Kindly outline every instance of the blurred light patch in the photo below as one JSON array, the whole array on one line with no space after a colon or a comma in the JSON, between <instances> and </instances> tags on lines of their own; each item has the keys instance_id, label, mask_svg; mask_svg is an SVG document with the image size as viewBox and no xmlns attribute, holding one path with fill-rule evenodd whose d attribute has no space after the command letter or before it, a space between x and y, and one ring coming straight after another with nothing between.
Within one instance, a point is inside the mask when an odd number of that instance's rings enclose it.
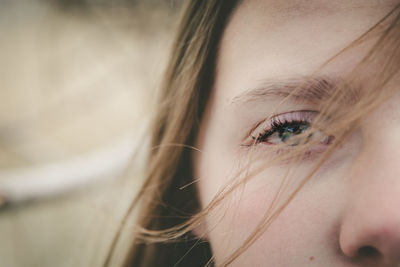
<instances>
[{"instance_id":1,"label":"blurred light patch","mask_svg":"<svg viewBox=\"0 0 400 267\"><path fill-rule=\"evenodd\" d=\"M144 130L152 110L155 89L158 85L169 51L182 1L148 0L121 0L117 1L95 0L9 0L0 2L0 28L3 36L0 48L0 174L0 205L5 201L16 202L55 196L98 182L102 179L114 177L133 161L141 162L140 155L134 153L145 135Z\"/></svg>"}]
</instances>

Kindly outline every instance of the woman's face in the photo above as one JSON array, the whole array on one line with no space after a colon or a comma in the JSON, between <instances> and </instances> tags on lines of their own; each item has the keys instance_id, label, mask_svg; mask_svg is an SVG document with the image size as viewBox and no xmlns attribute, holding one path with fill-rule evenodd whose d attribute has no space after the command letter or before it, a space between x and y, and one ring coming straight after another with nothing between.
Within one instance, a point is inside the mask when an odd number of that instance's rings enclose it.
<instances>
[{"instance_id":1,"label":"woman's face","mask_svg":"<svg viewBox=\"0 0 400 267\"><path fill-rule=\"evenodd\" d=\"M321 152L330 146L330 141L323 141L316 147L310 147L310 157L294 166L295 174L289 174L289 180L285 180L289 166L285 163L267 165L267 159L274 158L273 146L287 144L287 150L294 149L294 136L308 127L308 122L318 114L321 86L328 92L357 65L376 39L372 38L346 53L321 70L321 65L369 29L395 7L398 1L389 0L377 1L353 0L310 0L288 1L264 0L245 0L237 9L226 28L221 42L213 91L197 143L202 152L196 156L196 172L201 203L205 207L221 189L230 184L239 171L250 161L252 168L266 166L261 172L255 173L249 181L229 195L219 207L208 216L203 230L197 229L197 235L205 234L211 245L217 266L239 248L260 222L275 198L280 186L293 191L320 158ZM231 266L396 266L400 264L400 94L396 94L363 119L359 127L327 161L258 239L234 262ZM281 103L283 97L295 87L303 83L306 77L317 73L316 77L296 99ZM249 158L249 142L254 144L254 138L258 139ZM374 70L365 77L373 75ZM288 196L283 193L282 199Z\"/></svg>"}]
</instances>

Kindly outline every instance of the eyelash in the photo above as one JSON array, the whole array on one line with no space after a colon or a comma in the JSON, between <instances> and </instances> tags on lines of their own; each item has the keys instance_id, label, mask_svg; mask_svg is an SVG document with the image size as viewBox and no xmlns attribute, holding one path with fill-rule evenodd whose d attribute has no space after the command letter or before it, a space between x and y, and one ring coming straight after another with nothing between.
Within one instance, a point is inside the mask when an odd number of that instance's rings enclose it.
<instances>
[{"instance_id":1,"label":"eyelash","mask_svg":"<svg viewBox=\"0 0 400 267\"><path fill-rule=\"evenodd\" d=\"M304 133L311 127L313 119L318 115L318 111L306 110L288 112L274 116L268 120L260 123L252 130L250 135L251 139L249 144L247 146L257 145L261 143L268 145L276 145L278 142L286 145L291 146L295 146L301 143L306 144L315 133L320 133L320 131L313 132L306 136L306 140L300 138L293 140L294 137ZM332 137L322 135L322 139L321 144L330 144ZM277 133L277 142L269 139ZM292 139L292 144L285 142Z\"/></svg>"},{"instance_id":2,"label":"eyelash","mask_svg":"<svg viewBox=\"0 0 400 267\"><path fill-rule=\"evenodd\" d=\"M304 130L308 129L310 126L310 122L304 120L300 121L301 120L287 121L288 120L282 121L278 119L272 122L271 127L270 129L263 130L265 131L261 133L259 133L258 137L256 137L252 136L252 139L257 143L265 142L269 137L276 133L282 134L281 133L285 128L292 127L300 128L302 131L301 127L302 128L301 126L305 126ZM273 143L267 141L268 145Z\"/></svg>"}]
</instances>

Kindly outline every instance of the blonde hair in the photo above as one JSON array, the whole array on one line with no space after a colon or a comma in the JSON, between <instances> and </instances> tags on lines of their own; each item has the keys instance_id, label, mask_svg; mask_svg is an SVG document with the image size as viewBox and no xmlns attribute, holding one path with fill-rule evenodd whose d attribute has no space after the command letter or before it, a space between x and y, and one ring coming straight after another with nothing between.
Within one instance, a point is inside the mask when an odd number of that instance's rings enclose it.
<instances>
[{"instance_id":1,"label":"blonde hair","mask_svg":"<svg viewBox=\"0 0 400 267\"><path fill-rule=\"evenodd\" d=\"M211 264L212 254L208 243L196 238L189 232L200 224L204 217L238 186L248 180L251 175L229 187L216 196L210 205L201 210L195 186L187 186L194 183L192 151L197 149L194 146L213 83L220 39L232 13L240 1L226 0L193 0L188 3L174 47L160 95L158 109L152 125L151 151L148 160L148 171L145 182L128 212L128 216L134 207L140 203L140 212L138 222L140 228L134 239L124 266L184 266L197 264L201 266ZM323 103L321 113L330 115L329 127L325 129L327 134L335 136L335 141L308 174L278 207L274 201L264 218L247 239L221 266L229 265L255 241L296 195L317 170L357 125L358 121L366 114L383 102L393 92L386 89L387 85L398 72L400 63L400 32L399 5L367 32L326 63L321 69L368 39L378 36L378 40L370 51L345 79L345 83L337 87L332 95ZM369 68L377 68L373 81L369 83L361 97L351 106L342 104L348 95L345 90L359 82ZM294 161L302 159L311 143L295 149L278 159ZM115 245L113 244L108 259L105 264L107 266ZM253 171L252 176L262 170ZM313 79L314 75L308 78Z\"/></svg>"}]
</instances>

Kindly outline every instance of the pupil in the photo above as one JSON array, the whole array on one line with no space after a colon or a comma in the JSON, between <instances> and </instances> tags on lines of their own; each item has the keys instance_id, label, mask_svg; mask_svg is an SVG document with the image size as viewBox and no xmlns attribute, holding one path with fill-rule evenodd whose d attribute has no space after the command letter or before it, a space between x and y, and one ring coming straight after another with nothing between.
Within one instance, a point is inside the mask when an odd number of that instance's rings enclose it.
<instances>
[{"instance_id":1,"label":"pupil","mask_svg":"<svg viewBox=\"0 0 400 267\"><path fill-rule=\"evenodd\" d=\"M282 127L279 131L278 135L280 139L284 142L285 142L291 137L300 134L309 128L309 124L307 123L295 123L293 124L287 125Z\"/></svg>"}]
</instances>

